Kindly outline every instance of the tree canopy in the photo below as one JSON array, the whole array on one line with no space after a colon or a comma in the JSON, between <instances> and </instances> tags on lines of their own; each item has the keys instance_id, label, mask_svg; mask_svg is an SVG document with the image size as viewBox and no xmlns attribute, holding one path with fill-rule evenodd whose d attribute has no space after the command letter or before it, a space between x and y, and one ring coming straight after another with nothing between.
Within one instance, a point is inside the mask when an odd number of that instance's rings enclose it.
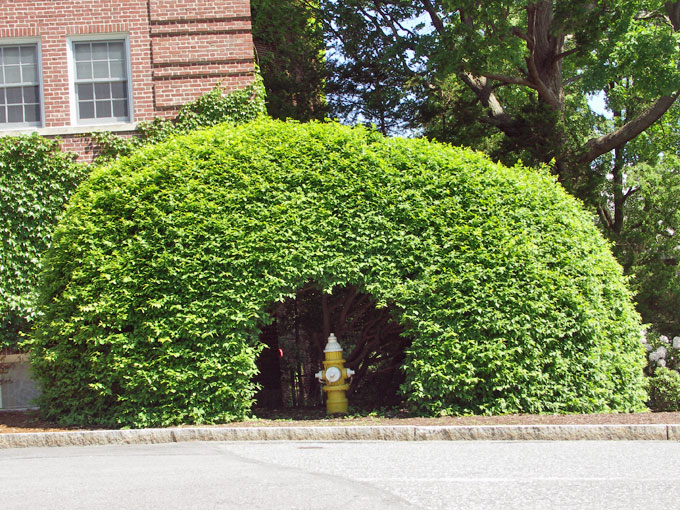
<instances>
[{"instance_id":1,"label":"tree canopy","mask_svg":"<svg viewBox=\"0 0 680 510\"><path fill-rule=\"evenodd\" d=\"M252 28L257 60L262 74L267 95L267 112L271 117L284 120L289 118L301 121L324 118L326 111L324 83L325 72L323 59L325 47L322 26L318 18L318 2L313 1L305 2L298 0L251 0Z\"/></svg>"},{"instance_id":2,"label":"tree canopy","mask_svg":"<svg viewBox=\"0 0 680 510\"><path fill-rule=\"evenodd\" d=\"M635 284L644 321L668 336L680 335L676 310L680 307L680 271L674 203L678 200L674 183L678 172L678 92L680 88L680 2L653 0L454 1L420 0L408 2L402 0L325 0L320 4L329 43L329 107L334 114L350 122L373 123L385 132L410 131L453 144L473 147L510 166L519 160L529 165L549 164L564 186L597 213L602 230L616 245L616 254ZM665 223L649 227L663 215Z\"/></svg>"},{"instance_id":3,"label":"tree canopy","mask_svg":"<svg viewBox=\"0 0 680 510\"><path fill-rule=\"evenodd\" d=\"M641 410L644 400L640 324L619 267L587 213L544 171L502 167L479 153L420 140L388 139L374 131L324 123L298 124L262 120L239 126L225 125L173 138L96 169L72 199L45 258L40 319L30 345L35 373L42 384L41 411L63 423L141 426L229 421L247 415L255 389L253 380L260 328L271 322L271 309L313 282L323 294L345 287L372 297L378 309L387 309L412 342L404 354L402 394L417 413L595 412Z\"/></svg>"},{"instance_id":4,"label":"tree canopy","mask_svg":"<svg viewBox=\"0 0 680 510\"><path fill-rule=\"evenodd\" d=\"M464 0L453 2L430 0L406 1L328 0L322 3L328 36L334 41L337 57L332 68L343 70L342 78L359 84L373 81L384 86L356 91L366 105L385 88L401 87L417 99L420 115L414 124L439 139L475 146L482 139L505 161L521 159L530 164L553 161L558 175L569 188L586 194L593 191L591 163L638 136L660 118L676 100L680 86L678 31L680 27L680 3L655 0L548 1ZM588 105L587 96L606 89L609 106L614 110L622 109L626 98L635 98L625 104L625 121L609 127ZM369 62L356 47L371 54ZM385 109L391 109L391 102L384 102Z\"/></svg>"}]
</instances>

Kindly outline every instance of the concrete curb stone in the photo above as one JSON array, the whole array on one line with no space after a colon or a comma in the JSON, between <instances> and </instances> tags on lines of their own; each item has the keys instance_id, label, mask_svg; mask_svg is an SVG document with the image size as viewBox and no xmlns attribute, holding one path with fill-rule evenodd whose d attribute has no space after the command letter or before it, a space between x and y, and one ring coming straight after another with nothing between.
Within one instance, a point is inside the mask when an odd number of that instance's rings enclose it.
<instances>
[{"instance_id":1,"label":"concrete curb stone","mask_svg":"<svg viewBox=\"0 0 680 510\"><path fill-rule=\"evenodd\" d=\"M563 441L574 440L668 440L668 425L526 425L522 426L506 425L497 426L450 426L416 427L416 440L502 440L506 441L531 440L559 440ZM677 439L680 439L680 428L679 426Z\"/></svg>"},{"instance_id":2,"label":"concrete curb stone","mask_svg":"<svg viewBox=\"0 0 680 510\"><path fill-rule=\"evenodd\" d=\"M668 434L668 439L677 441L680 440L680 425L678 424L669 424L668 426L667 424Z\"/></svg>"},{"instance_id":3,"label":"concrete curb stone","mask_svg":"<svg viewBox=\"0 0 680 510\"><path fill-rule=\"evenodd\" d=\"M528 440L680 440L680 425L650 425L512 425L490 426L367 426L289 427L203 427L156 429L86 431L33 433L10 433L0 434L0 449L15 448L106 445L121 444L147 444L198 441L400 441L423 441L440 440L451 441L484 440L519 441Z\"/></svg>"}]
</instances>

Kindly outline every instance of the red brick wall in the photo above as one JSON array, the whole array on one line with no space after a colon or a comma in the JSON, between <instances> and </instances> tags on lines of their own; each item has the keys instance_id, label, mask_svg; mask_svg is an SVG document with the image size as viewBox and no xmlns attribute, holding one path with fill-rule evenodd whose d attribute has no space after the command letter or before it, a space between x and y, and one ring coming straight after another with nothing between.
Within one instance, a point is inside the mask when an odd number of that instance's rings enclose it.
<instances>
[{"instance_id":1,"label":"red brick wall","mask_svg":"<svg viewBox=\"0 0 680 510\"><path fill-rule=\"evenodd\" d=\"M252 82L253 60L253 45L250 29L250 14L249 1L221 0L202 1L150 0L149 4L156 107L159 111L172 110L214 87L219 81L229 89L241 88Z\"/></svg>"},{"instance_id":2,"label":"red brick wall","mask_svg":"<svg viewBox=\"0 0 680 510\"><path fill-rule=\"evenodd\" d=\"M74 135L63 135L59 136L60 146L63 150L79 154L79 161L83 161L90 162L98 153L98 146L94 145L91 138L85 134L78 134ZM115 134L126 138L135 136L135 131L128 131L126 132L118 132Z\"/></svg>"},{"instance_id":3,"label":"red brick wall","mask_svg":"<svg viewBox=\"0 0 680 510\"><path fill-rule=\"evenodd\" d=\"M128 33L130 42L130 56L133 86L134 116L136 120L151 119L154 115L152 79L152 70L147 2L143 0L14 0L0 2L0 39L12 37L38 37L41 43L44 110L44 127L71 126L67 55L67 37L75 35L110 33Z\"/></svg>"},{"instance_id":4,"label":"red brick wall","mask_svg":"<svg viewBox=\"0 0 680 510\"><path fill-rule=\"evenodd\" d=\"M148 120L158 115L171 116L179 106L210 90L219 81L228 89L241 88L251 83L253 74L253 46L251 37L249 0L0 0L0 42L7 42L7 38L38 38L41 44L44 111L44 128L71 126L67 55L67 37L81 34L125 33L129 36L135 121ZM64 146L81 147L81 142L64 140Z\"/></svg>"}]
</instances>

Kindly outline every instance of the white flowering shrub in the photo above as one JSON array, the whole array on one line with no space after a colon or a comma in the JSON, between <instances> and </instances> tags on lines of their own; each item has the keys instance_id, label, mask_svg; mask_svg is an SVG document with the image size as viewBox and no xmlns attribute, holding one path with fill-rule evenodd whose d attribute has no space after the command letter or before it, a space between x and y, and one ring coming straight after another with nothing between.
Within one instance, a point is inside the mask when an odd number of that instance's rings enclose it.
<instances>
[{"instance_id":1,"label":"white flowering shrub","mask_svg":"<svg viewBox=\"0 0 680 510\"><path fill-rule=\"evenodd\" d=\"M647 335L643 335L642 340L643 345L647 353L647 366L646 371L648 375L654 375L657 367L666 367L677 371L680 367L680 336L676 336L671 341L666 335L661 335L657 338L648 339Z\"/></svg>"},{"instance_id":2,"label":"white flowering shrub","mask_svg":"<svg viewBox=\"0 0 680 510\"><path fill-rule=\"evenodd\" d=\"M651 340L644 335L642 341L646 351L648 363L645 372L650 376L649 383L649 404L652 409L658 411L680 411L680 374L678 370L680 366L680 336L676 336L672 340L663 334Z\"/></svg>"}]
</instances>

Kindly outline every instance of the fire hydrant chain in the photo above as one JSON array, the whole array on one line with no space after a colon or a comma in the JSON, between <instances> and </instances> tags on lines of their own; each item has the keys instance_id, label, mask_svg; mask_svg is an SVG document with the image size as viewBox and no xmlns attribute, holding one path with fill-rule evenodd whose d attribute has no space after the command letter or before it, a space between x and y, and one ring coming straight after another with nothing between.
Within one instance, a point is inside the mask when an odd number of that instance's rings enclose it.
<instances>
[{"instance_id":1,"label":"fire hydrant chain","mask_svg":"<svg viewBox=\"0 0 680 510\"><path fill-rule=\"evenodd\" d=\"M347 380L355 374L355 371L344 367L345 360L342 357L342 349L333 333L331 333L324 351L325 360L323 361L324 369L314 375L323 385L322 390L327 393L326 405L327 409L327 414L347 414L348 410L348 401L346 396L346 392L349 388Z\"/></svg>"}]
</instances>

